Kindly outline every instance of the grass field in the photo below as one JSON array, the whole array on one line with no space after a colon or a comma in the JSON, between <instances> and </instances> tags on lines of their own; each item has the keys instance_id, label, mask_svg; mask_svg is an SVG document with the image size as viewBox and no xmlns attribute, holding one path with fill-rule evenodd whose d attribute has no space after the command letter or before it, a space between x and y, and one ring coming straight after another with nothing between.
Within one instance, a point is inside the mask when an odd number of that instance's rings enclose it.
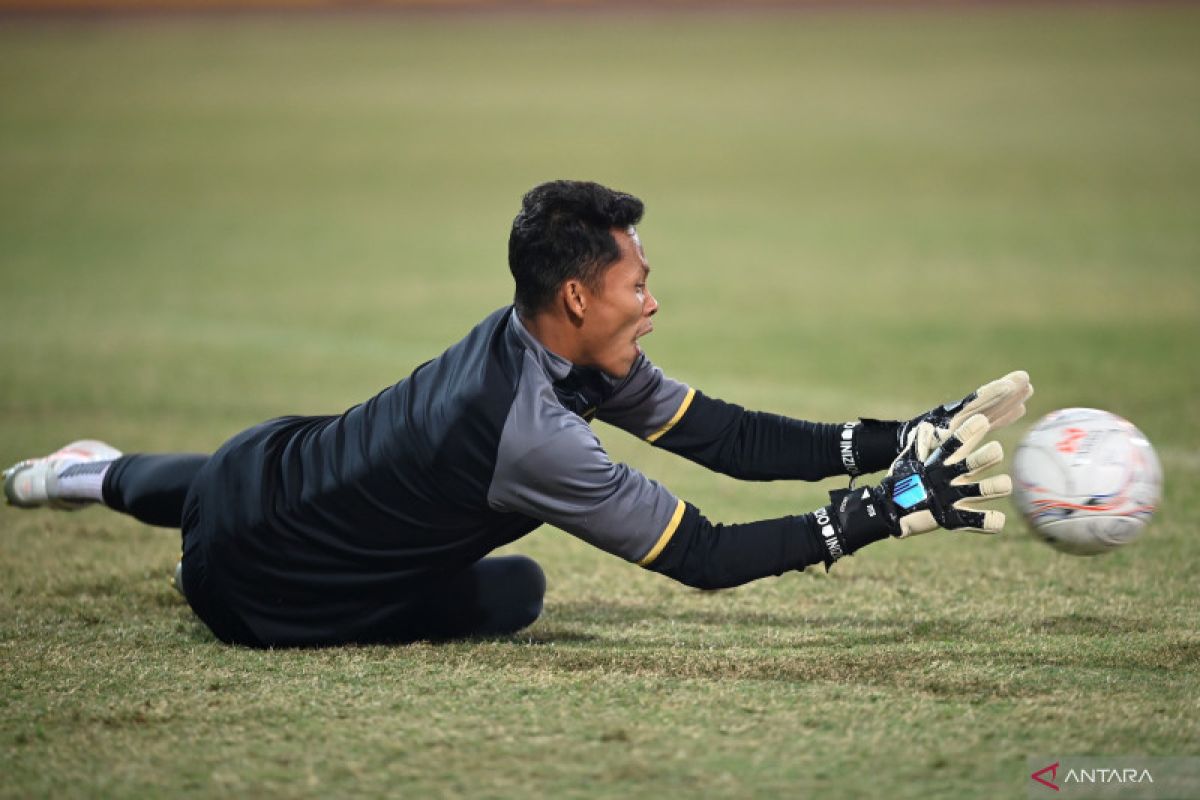
<instances>
[{"instance_id":1,"label":"grass field","mask_svg":"<svg viewBox=\"0 0 1200 800\"><path fill-rule=\"evenodd\" d=\"M129 450L211 450L237 430L273 415L339 411L405 375L510 297L503 245L522 191L548 177L588 177L640 194L649 206L642 229L662 310L646 350L670 374L727 400L811 419L910 415L1016 367L1030 370L1038 389L1028 418L1000 438L1008 447L1037 415L1071 404L1108 408L1135 420L1157 445L1167 476L1165 505L1142 541L1103 559L1070 559L1035 543L1017 519L999 539L943 534L877 545L826 574L793 574L722 593L693 592L544 528L512 548L540 559L550 579L545 616L520 638L439 645L255 653L218 644L167 586L179 538L96 509L71 516L0 509L0 796L652 796L1023 797L1029 755L1200 755L1200 369L1200 9L1095 7L766 14L128 18L104 22L0 21L0 453L5 464L87 434ZM603 429L609 448L723 522L812 510L835 484L737 484Z\"/></svg>"}]
</instances>

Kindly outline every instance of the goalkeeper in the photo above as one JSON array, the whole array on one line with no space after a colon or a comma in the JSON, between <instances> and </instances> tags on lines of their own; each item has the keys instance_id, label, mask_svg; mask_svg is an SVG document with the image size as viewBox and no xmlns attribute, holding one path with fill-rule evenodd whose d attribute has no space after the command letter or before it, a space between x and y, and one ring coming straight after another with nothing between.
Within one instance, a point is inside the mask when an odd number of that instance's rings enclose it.
<instances>
[{"instance_id":1,"label":"goalkeeper","mask_svg":"<svg viewBox=\"0 0 1200 800\"><path fill-rule=\"evenodd\" d=\"M635 228L644 212L640 199L592 183L555 180L526 194L510 232L508 261L515 283L514 303L489 315L456 344L391 387L340 415L279 418L243 431L212 454L124 454L101 442L82 439L47 457L21 462L5 472L5 492L10 505L73 510L97 502L145 522L182 530L183 555L175 582L198 615L221 641L261 647L397 641L514 633L541 613L545 582L540 566L523 556L489 557L490 552L548 523L615 555L694 587L714 589L837 561L878 540L942 529L999 532L1005 516L976 505L1010 493L1008 476L979 477L1003 458L999 444L980 445L986 432L1019 418L1032 391L1027 374L1016 371L956 401L905 421L805 422L724 403L668 377L643 354L637 340L651 332L659 305L646 284L650 270ZM830 504L808 513L741 524L712 523L698 508L633 468L611 460L589 426L597 418L710 469L744 480L817 479L890 470L878 485L833 492Z\"/></svg>"}]
</instances>

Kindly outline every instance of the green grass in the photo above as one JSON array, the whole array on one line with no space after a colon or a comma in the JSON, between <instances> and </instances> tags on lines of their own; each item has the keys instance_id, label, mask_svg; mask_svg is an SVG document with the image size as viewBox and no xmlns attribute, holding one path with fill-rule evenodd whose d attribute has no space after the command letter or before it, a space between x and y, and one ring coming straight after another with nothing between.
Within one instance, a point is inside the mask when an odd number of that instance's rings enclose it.
<instances>
[{"instance_id":1,"label":"green grass","mask_svg":"<svg viewBox=\"0 0 1200 800\"><path fill-rule=\"evenodd\" d=\"M262 653L219 646L167 586L179 538L95 509L74 516L0 511L0 796L646 796L999 797L1025 792L1027 754L1200 755L1200 400L1200 12L1184 8L1100 8L816 13L790 15L140 18L103 22L4 22L0 32L0 461L41 453L79 435L104 437L127 450L210 450L241 428L276 414L339 411L401 377L510 296L503 244L521 192L547 177L589 177L641 194L650 208L642 229L662 310L647 350L670 373L724 399L813 419L909 415L1016 367L1029 369L1038 388L1029 419L1067 404L1106 407L1135 420L1157 445L1167 473L1166 503L1142 541L1103 559L1070 559L1035 543L1016 519L999 539L944 535L876 545L828 574L793 574L719 594L690 591L544 528L512 548L539 558L550 579L545 616L523 636L488 642ZM835 483L748 485L721 478L604 429L610 449L725 522L812 510ZM1010 447L1028 420L1000 437Z\"/></svg>"}]
</instances>

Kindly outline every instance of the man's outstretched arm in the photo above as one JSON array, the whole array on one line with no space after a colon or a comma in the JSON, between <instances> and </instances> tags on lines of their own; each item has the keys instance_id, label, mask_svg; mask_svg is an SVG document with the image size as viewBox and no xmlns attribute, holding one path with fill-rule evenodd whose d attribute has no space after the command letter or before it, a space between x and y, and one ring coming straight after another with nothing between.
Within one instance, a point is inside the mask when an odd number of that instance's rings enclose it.
<instances>
[{"instance_id":1,"label":"man's outstretched arm","mask_svg":"<svg viewBox=\"0 0 1200 800\"><path fill-rule=\"evenodd\" d=\"M981 479L981 474L1002 461L1003 453L998 442L977 447L990 428L986 416L976 414L950 433L937 449L923 457L913 445L900 455L880 485L832 492L830 504L809 514L736 525L711 524L693 505L681 504L683 511L678 529L663 537L639 563L697 588L714 589L736 586L763 576L823 563L827 569L838 560L886 537L903 538L941 528L996 533L1004 528L1004 513L976 507L980 504L1009 495L1012 483L1006 474ZM921 425L924 435L931 425Z\"/></svg>"},{"instance_id":2,"label":"man's outstretched arm","mask_svg":"<svg viewBox=\"0 0 1200 800\"><path fill-rule=\"evenodd\" d=\"M653 444L713 470L743 480L799 479L812 481L839 474L857 475L877 471L889 465L898 452L900 422L815 423L766 412L752 411L708 396L666 376L643 356L598 411L597 417Z\"/></svg>"},{"instance_id":3,"label":"man's outstretched arm","mask_svg":"<svg viewBox=\"0 0 1200 800\"><path fill-rule=\"evenodd\" d=\"M645 568L663 574L691 587L702 589L717 589L733 587L761 578L824 563L831 565L835 560L879 539L885 538L886 534L857 541L851 549L839 543L827 544L820 535L818 512L823 520L828 514L824 511L739 524L713 524L693 504L681 502L679 525L673 530L665 530L657 543L638 563Z\"/></svg>"},{"instance_id":4,"label":"man's outstretched arm","mask_svg":"<svg viewBox=\"0 0 1200 800\"><path fill-rule=\"evenodd\" d=\"M859 420L843 423L814 423L765 412L746 410L738 405L711 398L670 378L643 358L598 414L600 418L712 470L744 480L804 479L813 480L841 474L856 476L884 470L911 440L919 422L928 421L935 425L931 442L947 437L949 429L976 412L986 414L993 429L1009 423L1024 413L1024 401L1033 393L1027 373L1015 372L985 385L960 400L936 408L908 421Z\"/></svg>"},{"instance_id":5,"label":"man's outstretched arm","mask_svg":"<svg viewBox=\"0 0 1200 800\"><path fill-rule=\"evenodd\" d=\"M738 405L711 398L696 390L691 390L688 406L676 424L656 436L652 434L647 440L653 444L718 472L743 480L764 480L787 479L816 480L835 475L862 475L885 469L897 455L900 423L871 420L842 423L822 423L805 421L767 412L747 410Z\"/></svg>"},{"instance_id":6,"label":"man's outstretched arm","mask_svg":"<svg viewBox=\"0 0 1200 800\"><path fill-rule=\"evenodd\" d=\"M723 588L819 563L827 565L873 542L902 532L887 489L879 489L878 496L834 497L832 504L810 513L735 525L712 524L694 507L627 465L612 462L587 424L575 415L545 403L535 431L525 424L535 414L520 412L511 416L501 439L495 473L487 498L494 511L518 513L552 524L608 552L697 588ZM966 498L992 497L994 488L974 493L970 487L947 489L950 479L972 477L964 470L951 473L935 472L926 493L931 498L947 498L945 505ZM989 450L986 462L977 458L970 469L981 470L1000 460L995 450ZM948 527L963 527L954 518Z\"/></svg>"}]
</instances>

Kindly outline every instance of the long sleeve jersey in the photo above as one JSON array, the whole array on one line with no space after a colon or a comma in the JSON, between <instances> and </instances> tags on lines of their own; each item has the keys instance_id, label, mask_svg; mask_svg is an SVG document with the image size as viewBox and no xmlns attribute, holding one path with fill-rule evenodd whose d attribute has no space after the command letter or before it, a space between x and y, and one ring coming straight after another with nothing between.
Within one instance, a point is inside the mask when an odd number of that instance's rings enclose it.
<instances>
[{"instance_id":1,"label":"long sleeve jersey","mask_svg":"<svg viewBox=\"0 0 1200 800\"><path fill-rule=\"evenodd\" d=\"M330 628L367 630L400 612L424 588L547 522L619 557L700 588L719 588L829 560L828 546L810 513L732 526L711 524L697 508L634 468L611 460L589 424L596 418L714 470L746 480L815 479L845 472L840 425L810 423L745 409L713 399L665 375L642 354L621 381L575 365L546 349L528 332L511 306L492 313L455 345L372 398L337 416L279 418L245 431L223 445L202 472L184 525L203 532L208 570L251 629L303 616L306 630L327 618Z\"/></svg>"}]
</instances>

